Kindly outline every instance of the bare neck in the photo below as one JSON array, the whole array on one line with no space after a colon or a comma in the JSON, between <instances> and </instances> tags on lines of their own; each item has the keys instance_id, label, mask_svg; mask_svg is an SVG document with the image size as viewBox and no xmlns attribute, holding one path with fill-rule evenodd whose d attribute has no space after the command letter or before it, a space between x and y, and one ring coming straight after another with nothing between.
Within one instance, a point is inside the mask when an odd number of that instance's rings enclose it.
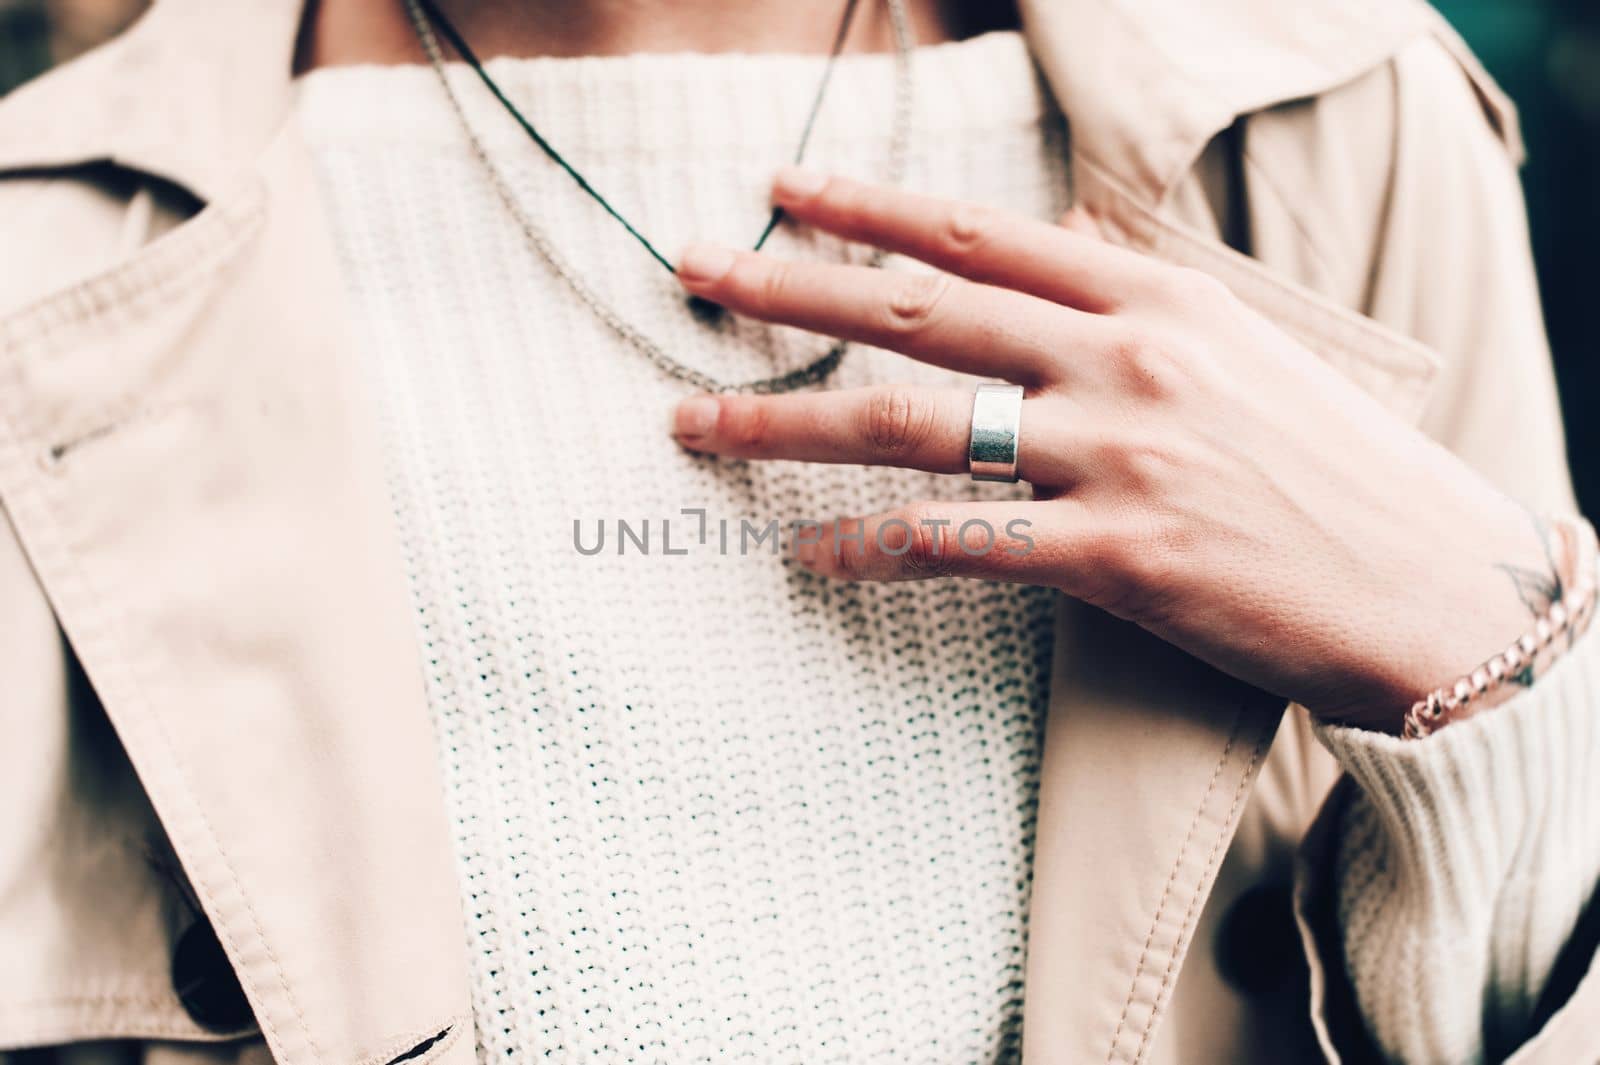
<instances>
[{"instance_id":1,"label":"bare neck","mask_svg":"<svg viewBox=\"0 0 1600 1065\"><path fill-rule=\"evenodd\" d=\"M824 52L831 46L842 4L799 0L436 0L482 57L612 55L640 52ZM400 0L308 0L296 63L297 70L362 63L390 64L421 62L423 57ZM960 39L993 29L1015 27L1017 18L1013 3L988 0L905 0L916 40L924 44ZM862 0L846 45L846 51L884 51L892 47L892 34L883 0Z\"/></svg>"}]
</instances>

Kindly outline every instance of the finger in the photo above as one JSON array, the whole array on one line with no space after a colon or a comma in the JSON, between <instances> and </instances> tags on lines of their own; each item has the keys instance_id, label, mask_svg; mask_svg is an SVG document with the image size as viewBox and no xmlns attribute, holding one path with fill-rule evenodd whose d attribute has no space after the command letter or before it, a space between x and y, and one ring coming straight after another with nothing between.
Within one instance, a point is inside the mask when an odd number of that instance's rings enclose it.
<instances>
[{"instance_id":1,"label":"finger","mask_svg":"<svg viewBox=\"0 0 1600 1065\"><path fill-rule=\"evenodd\" d=\"M776 395L697 395L684 400L675 410L673 428L675 439L692 450L740 458L890 466L947 474L967 473L973 402L971 390L890 386ZM1081 474L1066 457L1081 456L1090 450L1070 440L1052 424L1076 420L1050 416L1044 405L1065 405L1066 401L1053 396L1049 401L1033 398L1023 400L1018 469L1020 480L1058 486L1075 481Z\"/></svg>"},{"instance_id":2,"label":"finger","mask_svg":"<svg viewBox=\"0 0 1600 1065\"><path fill-rule=\"evenodd\" d=\"M1134 252L1056 225L968 203L941 199L791 168L781 171L773 186L773 200L793 218L835 234L910 256L970 280L1025 292L1053 302L1097 313L1112 311L1132 293L1149 287L1156 272L1153 263Z\"/></svg>"},{"instance_id":3,"label":"finger","mask_svg":"<svg viewBox=\"0 0 1600 1065\"><path fill-rule=\"evenodd\" d=\"M1019 501L978 501L918 504L864 518L842 518L813 527L796 527L795 544L796 558L811 571L837 579L867 581L897 581L949 576L1060 586L1071 561L1063 550L1062 515L1075 511L1075 503L1052 500L1048 513L1042 504Z\"/></svg>"},{"instance_id":4,"label":"finger","mask_svg":"<svg viewBox=\"0 0 1600 1065\"><path fill-rule=\"evenodd\" d=\"M780 395L697 395L682 402L675 412L674 435L680 442L696 451L750 459L778 459L813 462L896 466L952 475L966 470L972 394L951 389L894 386Z\"/></svg>"},{"instance_id":5,"label":"finger","mask_svg":"<svg viewBox=\"0 0 1600 1065\"><path fill-rule=\"evenodd\" d=\"M933 273L906 274L861 266L785 260L755 252L738 252L699 243L686 249L676 269L680 281L690 291L740 314L894 350L928 363L976 375L1034 385L1066 375L1062 348L1094 342L1105 329L1104 320L1026 295Z\"/></svg>"}]
</instances>

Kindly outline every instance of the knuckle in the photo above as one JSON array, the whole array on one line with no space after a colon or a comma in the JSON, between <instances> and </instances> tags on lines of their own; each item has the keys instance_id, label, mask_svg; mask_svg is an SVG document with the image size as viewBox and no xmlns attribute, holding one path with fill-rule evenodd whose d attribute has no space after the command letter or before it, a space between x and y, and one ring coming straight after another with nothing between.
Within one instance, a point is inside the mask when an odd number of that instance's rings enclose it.
<instances>
[{"instance_id":1,"label":"knuckle","mask_svg":"<svg viewBox=\"0 0 1600 1065\"><path fill-rule=\"evenodd\" d=\"M886 388L875 392L870 396L865 411L865 431L870 444L877 453L893 457L914 451L926 441L932 426L932 407L904 389Z\"/></svg>"},{"instance_id":2,"label":"knuckle","mask_svg":"<svg viewBox=\"0 0 1600 1065\"><path fill-rule=\"evenodd\" d=\"M788 263L782 260L768 261L761 272L761 276L757 289L757 301L762 308L769 311L786 305L792 293L794 282L794 274Z\"/></svg>"},{"instance_id":3,"label":"knuckle","mask_svg":"<svg viewBox=\"0 0 1600 1065\"><path fill-rule=\"evenodd\" d=\"M1128 330L1112 342L1107 354L1122 386L1135 396L1153 402L1171 400L1183 391L1186 376L1182 359L1165 338L1153 331Z\"/></svg>"},{"instance_id":4,"label":"knuckle","mask_svg":"<svg viewBox=\"0 0 1600 1065\"><path fill-rule=\"evenodd\" d=\"M1178 448L1166 441L1145 436L1105 441L1097 449L1098 468L1112 470L1127 489L1136 494L1143 496L1157 492L1177 479L1186 465Z\"/></svg>"},{"instance_id":5,"label":"knuckle","mask_svg":"<svg viewBox=\"0 0 1600 1065\"><path fill-rule=\"evenodd\" d=\"M994 226L995 213L991 210L975 204L962 203L953 206L946 218L944 228L944 242L948 251L958 256L969 256L980 249L988 242Z\"/></svg>"},{"instance_id":6,"label":"knuckle","mask_svg":"<svg viewBox=\"0 0 1600 1065\"><path fill-rule=\"evenodd\" d=\"M929 519L930 515L917 511L908 511L897 516L909 525L909 531L905 532L905 549L901 557L901 564L907 572L925 576L939 576L951 572L953 558L952 545L946 536L941 535L943 526Z\"/></svg>"},{"instance_id":7,"label":"knuckle","mask_svg":"<svg viewBox=\"0 0 1600 1065\"><path fill-rule=\"evenodd\" d=\"M867 552L871 549L871 544L848 539L836 539L832 541L833 565L836 575L842 579L854 581L863 579L866 575Z\"/></svg>"},{"instance_id":8,"label":"knuckle","mask_svg":"<svg viewBox=\"0 0 1600 1065\"><path fill-rule=\"evenodd\" d=\"M1144 361L1146 354L1147 339L1144 333L1131 327L1118 329L1114 335L1108 338L1101 354L1101 359L1107 364L1120 372L1135 368Z\"/></svg>"},{"instance_id":9,"label":"knuckle","mask_svg":"<svg viewBox=\"0 0 1600 1065\"><path fill-rule=\"evenodd\" d=\"M927 274L908 277L898 283L890 294L885 307L885 324L890 334L907 335L924 331L935 318L938 308L951 285L951 277L941 274Z\"/></svg>"},{"instance_id":10,"label":"knuckle","mask_svg":"<svg viewBox=\"0 0 1600 1065\"><path fill-rule=\"evenodd\" d=\"M1181 464L1175 455L1159 445L1145 444L1125 450L1123 457L1123 465L1126 478L1143 495L1156 492L1174 479L1174 475Z\"/></svg>"},{"instance_id":11,"label":"knuckle","mask_svg":"<svg viewBox=\"0 0 1600 1065\"><path fill-rule=\"evenodd\" d=\"M768 406L756 398L732 398L723 401L720 422L721 433L727 442L747 451L757 451L769 443L771 422Z\"/></svg>"}]
</instances>

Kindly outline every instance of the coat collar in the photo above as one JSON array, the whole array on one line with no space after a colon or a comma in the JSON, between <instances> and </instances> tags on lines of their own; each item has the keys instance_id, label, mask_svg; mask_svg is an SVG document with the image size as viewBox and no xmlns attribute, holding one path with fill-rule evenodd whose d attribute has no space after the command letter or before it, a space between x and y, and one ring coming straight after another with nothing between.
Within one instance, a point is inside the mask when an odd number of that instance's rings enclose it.
<instances>
[{"instance_id":1,"label":"coat collar","mask_svg":"<svg viewBox=\"0 0 1600 1065\"><path fill-rule=\"evenodd\" d=\"M43 170L107 161L169 181L210 203L238 185L253 170L287 111L300 0L159 0L129 31L109 44L15 91L0 104L0 170Z\"/></svg>"},{"instance_id":2,"label":"coat collar","mask_svg":"<svg viewBox=\"0 0 1600 1065\"><path fill-rule=\"evenodd\" d=\"M1403 0L1138 0L1020 0L1024 26L1032 50L1070 124L1074 152L1096 164L1144 206L1155 207L1189 171L1208 142L1243 116L1286 102L1311 97L1351 81L1393 56L1403 42L1423 32L1435 17L1424 4Z\"/></svg>"},{"instance_id":3,"label":"coat collar","mask_svg":"<svg viewBox=\"0 0 1600 1065\"><path fill-rule=\"evenodd\" d=\"M1188 0L1021 0L1023 24L1033 51L1072 126L1074 149L1103 169L1140 201L1154 207L1191 166L1207 142L1243 114L1321 92L1355 78L1393 54L1400 42L1421 31L1430 15L1414 0L1219 0L1201 5ZM151 11L119 40L11 94L0 108L0 170L47 169L105 160L173 182L208 203L249 173L290 105L291 67L304 0L158 0Z\"/></svg>"}]
</instances>

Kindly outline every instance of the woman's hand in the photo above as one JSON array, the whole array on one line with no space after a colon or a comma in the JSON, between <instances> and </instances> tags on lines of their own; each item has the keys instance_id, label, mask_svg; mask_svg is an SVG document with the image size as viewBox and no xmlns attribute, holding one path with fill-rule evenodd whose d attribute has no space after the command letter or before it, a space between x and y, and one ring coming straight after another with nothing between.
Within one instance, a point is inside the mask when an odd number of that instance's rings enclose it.
<instances>
[{"instance_id":1,"label":"woman's hand","mask_svg":"<svg viewBox=\"0 0 1600 1065\"><path fill-rule=\"evenodd\" d=\"M1160 263L1077 231L967 205L788 170L775 183L774 201L798 222L919 259L948 273L917 275L772 257L697 244L684 254L678 274L687 290L742 314L895 350L925 362L1025 386L1018 473L1034 486L1034 502L916 502L865 518L864 536L827 536L802 559L819 572L848 579L891 580L949 575L1047 584L1128 619L1243 680L1293 699L1328 719L1396 731L1411 701L1468 670L1515 638L1531 620L1524 587L1510 572L1550 573L1544 541L1530 516L1450 454L1401 421L1205 274ZM693 450L747 458L892 465L953 474L966 473L972 391L882 388L763 396L697 396L679 405L677 439ZM955 544L952 531L976 516L1001 533L1000 548L972 555ZM1007 524L1025 518L1032 547L1005 540Z\"/></svg>"}]
</instances>

